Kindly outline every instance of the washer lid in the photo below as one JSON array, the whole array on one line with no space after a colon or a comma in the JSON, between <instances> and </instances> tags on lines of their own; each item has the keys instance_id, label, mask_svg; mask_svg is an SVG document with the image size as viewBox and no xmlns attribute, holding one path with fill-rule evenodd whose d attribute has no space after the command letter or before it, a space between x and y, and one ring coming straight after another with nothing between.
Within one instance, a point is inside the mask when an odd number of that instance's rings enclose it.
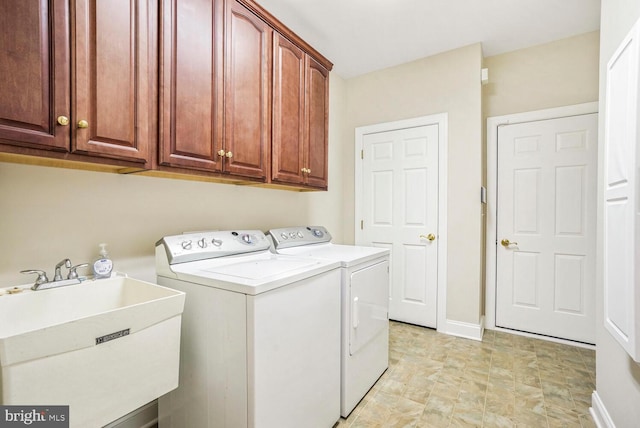
<instances>
[{"instance_id":1,"label":"washer lid","mask_svg":"<svg viewBox=\"0 0 640 428\"><path fill-rule=\"evenodd\" d=\"M258 253L232 256L197 261L172 265L170 269L175 274L177 279L203 285L251 295L255 295L300 281L337 268L341 265L334 261L296 257L292 256L275 254L268 251Z\"/></svg>"},{"instance_id":2,"label":"washer lid","mask_svg":"<svg viewBox=\"0 0 640 428\"><path fill-rule=\"evenodd\" d=\"M389 255L390 251L385 248L375 247L344 245L328 243L324 244L320 244L292 247L281 249L277 249L278 254L282 254L308 257L336 261L340 262L343 267L348 267L362 263Z\"/></svg>"}]
</instances>

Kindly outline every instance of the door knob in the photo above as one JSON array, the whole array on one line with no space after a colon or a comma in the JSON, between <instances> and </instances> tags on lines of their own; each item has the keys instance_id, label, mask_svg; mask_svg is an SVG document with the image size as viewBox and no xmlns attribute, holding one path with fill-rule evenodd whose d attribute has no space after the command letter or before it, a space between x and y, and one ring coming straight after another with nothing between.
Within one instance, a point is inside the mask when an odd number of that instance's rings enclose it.
<instances>
[{"instance_id":1,"label":"door knob","mask_svg":"<svg viewBox=\"0 0 640 428\"><path fill-rule=\"evenodd\" d=\"M430 241L434 241L436 238L436 236L432 233L427 234L429 235L419 235L419 238L426 239Z\"/></svg>"},{"instance_id":2,"label":"door knob","mask_svg":"<svg viewBox=\"0 0 640 428\"><path fill-rule=\"evenodd\" d=\"M57 121L58 124L62 126L67 126L69 123L69 118L61 115L62 116L58 116Z\"/></svg>"},{"instance_id":3,"label":"door knob","mask_svg":"<svg viewBox=\"0 0 640 428\"><path fill-rule=\"evenodd\" d=\"M227 152L225 156L228 158L232 158L233 157L233 153L230 151L228 152Z\"/></svg>"},{"instance_id":4,"label":"door knob","mask_svg":"<svg viewBox=\"0 0 640 428\"><path fill-rule=\"evenodd\" d=\"M501 241L501 245L505 247L509 247L511 245L518 245L518 243L516 242L512 242L508 239L502 239Z\"/></svg>"},{"instance_id":5,"label":"door knob","mask_svg":"<svg viewBox=\"0 0 640 428\"><path fill-rule=\"evenodd\" d=\"M222 149L217 152L217 153L220 157L224 157L226 152L224 151L226 150Z\"/></svg>"},{"instance_id":6,"label":"door knob","mask_svg":"<svg viewBox=\"0 0 640 428\"><path fill-rule=\"evenodd\" d=\"M89 125L87 121L85 120L80 120L78 123L78 128L88 128Z\"/></svg>"}]
</instances>

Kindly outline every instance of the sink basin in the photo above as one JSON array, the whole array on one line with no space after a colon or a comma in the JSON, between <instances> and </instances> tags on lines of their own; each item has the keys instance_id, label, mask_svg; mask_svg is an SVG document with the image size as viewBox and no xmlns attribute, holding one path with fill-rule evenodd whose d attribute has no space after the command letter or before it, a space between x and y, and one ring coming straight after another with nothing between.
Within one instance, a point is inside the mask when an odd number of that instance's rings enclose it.
<instances>
[{"instance_id":1,"label":"sink basin","mask_svg":"<svg viewBox=\"0 0 640 428\"><path fill-rule=\"evenodd\" d=\"M107 279L88 280L76 285L33 291L26 285L21 292L0 294L0 405L69 405L71 427L103 426L177 387L178 383L179 351L181 316L184 305L184 294L178 291L127 277L118 276Z\"/></svg>"}]
</instances>

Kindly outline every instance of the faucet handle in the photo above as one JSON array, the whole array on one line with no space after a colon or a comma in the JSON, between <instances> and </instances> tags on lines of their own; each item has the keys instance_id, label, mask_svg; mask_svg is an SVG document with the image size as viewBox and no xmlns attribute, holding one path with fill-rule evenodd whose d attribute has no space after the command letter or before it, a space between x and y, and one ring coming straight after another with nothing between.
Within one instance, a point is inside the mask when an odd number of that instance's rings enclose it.
<instances>
[{"instance_id":1,"label":"faucet handle","mask_svg":"<svg viewBox=\"0 0 640 428\"><path fill-rule=\"evenodd\" d=\"M25 274L37 274L38 276L32 288L32 289L36 289L41 285L49 282L46 272L42 270L23 270L19 272Z\"/></svg>"},{"instance_id":2,"label":"faucet handle","mask_svg":"<svg viewBox=\"0 0 640 428\"><path fill-rule=\"evenodd\" d=\"M69 268L69 272L67 278L68 279L76 279L78 278L77 269L89 266L89 264L87 263L84 263L73 266Z\"/></svg>"}]
</instances>

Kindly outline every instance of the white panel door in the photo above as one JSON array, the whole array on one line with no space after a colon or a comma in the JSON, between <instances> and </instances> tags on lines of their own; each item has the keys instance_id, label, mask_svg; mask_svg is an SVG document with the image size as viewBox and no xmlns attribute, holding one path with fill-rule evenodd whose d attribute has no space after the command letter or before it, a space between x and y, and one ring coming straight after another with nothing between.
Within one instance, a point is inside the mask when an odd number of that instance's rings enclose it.
<instances>
[{"instance_id":1,"label":"white panel door","mask_svg":"<svg viewBox=\"0 0 640 428\"><path fill-rule=\"evenodd\" d=\"M496 326L595 344L595 273L597 142L597 113L570 117L500 126L498 130L498 155L496 317Z\"/></svg>"},{"instance_id":2,"label":"white panel door","mask_svg":"<svg viewBox=\"0 0 640 428\"><path fill-rule=\"evenodd\" d=\"M438 124L364 135L363 141L363 223L363 244L390 248L391 256L389 319L436 328L438 235Z\"/></svg>"},{"instance_id":3,"label":"white panel door","mask_svg":"<svg viewBox=\"0 0 640 428\"><path fill-rule=\"evenodd\" d=\"M640 45L640 21L637 22L607 64L604 165L604 252L604 323L606 328L636 362L640 362L640 276L637 272L640 261L640 251L638 247L640 240L640 201L638 191L640 158L638 122Z\"/></svg>"}]
</instances>

